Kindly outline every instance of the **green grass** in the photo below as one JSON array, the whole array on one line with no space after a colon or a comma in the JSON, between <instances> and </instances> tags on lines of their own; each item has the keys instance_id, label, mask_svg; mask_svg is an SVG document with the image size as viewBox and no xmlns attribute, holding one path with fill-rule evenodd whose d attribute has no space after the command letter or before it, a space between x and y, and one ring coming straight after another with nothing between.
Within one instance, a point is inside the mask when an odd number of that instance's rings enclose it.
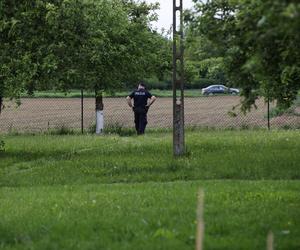
<instances>
[{"instance_id":1,"label":"green grass","mask_svg":"<svg viewBox=\"0 0 300 250\"><path fill-rule=\"evenodd\" d=\"M150 133L144 137L94 136L70 135L66 136L34 135L4 136L6 151L0 153L0 249L169 249L193 249L196 229L195 216L197 190L201 187L205 190L205 249L264 249L268 231L272 230L275 235L276 249L300 249L300 153L300 131L195 131L187 133L188 156L173 160L170 133Z\"/></svg>"},{"instance_id":2,"label":"green grass","mask_svg":"<svg viewBox=\"0 0 300 250\"><path fill-rule=\"evenodd\" d=\"M300 186L298 182L284 181L243 182L239 181L198 181L196 182L153 183L135 184L56 186L9 188L0 189L1 215L6 215L0 220L1 249L150 249L193 249L196 225L195 220L196 194L199 187L203 187L206 193L205 200L205 216L206 228L205 249L264 249L266 236L270 229L275 233L276 249L299 249L300 244L299 197Z\"/></svg>"},{"instance_id":3,"label":"green grass","mask_svg":"<svg viewBox=\"0 0 300 250\"><path fill-rule=\"evenodd\" d=\"M0 183L4 186L9 186L69 184L132 182L187 180L210 179L243 179L247 180L282 179L300 179L300 173L299 162L300 136L298 131L275 131L271 132L263 131L204 131L200 132L190 132L187 136L187 144L189 156L176 160L172 159L171 134L155 133L141 137L126 137L110 136L100 137L88 135L84 136L49 136L45 135L37 136L8 136L4 139L6 144L6 153L1 155L0 172Z\"/></svg>"}]
</instances>

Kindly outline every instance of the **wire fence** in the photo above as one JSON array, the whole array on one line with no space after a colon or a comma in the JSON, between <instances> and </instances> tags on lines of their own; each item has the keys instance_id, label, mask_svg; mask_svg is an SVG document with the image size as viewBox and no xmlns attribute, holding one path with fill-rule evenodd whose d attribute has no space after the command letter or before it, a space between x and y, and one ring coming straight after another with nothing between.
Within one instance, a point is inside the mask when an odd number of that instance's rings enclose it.
<instances>
[{"instance_id":1,"label":"wire fence","mask_svg":"<svg viewBox=\"0 0 300 250\"><path fill-rule=\"evenodd\" d=\"M5 100L4 104L5 106L0 116L0 133L19 132L17 133L32 132L42 132L59 129L68 129L82 131L92 131L95 125L95 99L90 97L81 98L25 98L21 99L21 106L16 106L15 102ZM231 128L269 128L300 129L300 100L298 99L293 107L283 112L277 109L274 103L267 104L262 98L257 101L257 109L254 109L245 115L237 108L233 112L232 108L240 104L240 96L220 95L219 96L195 97L185 97L185 127L216 128L224 129ZM133 115L133 111L128 107L125 98L104 98L104 110L105 128L109 128L115 126L127 128L134 128ZM173 117L172 98L159 98L150 109L148 115L148 124L147 128L172 128Z\"/></svg>"}]
</instances>

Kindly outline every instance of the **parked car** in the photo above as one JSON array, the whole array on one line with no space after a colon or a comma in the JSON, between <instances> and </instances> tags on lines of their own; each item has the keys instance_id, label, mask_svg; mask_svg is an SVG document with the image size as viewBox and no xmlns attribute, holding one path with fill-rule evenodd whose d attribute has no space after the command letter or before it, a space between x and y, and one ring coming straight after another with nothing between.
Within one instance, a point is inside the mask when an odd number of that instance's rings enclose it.
<instances>
[{"instance_id":1,"label":"parked car","mask_svg":"<svg viewBox=\"0 0 300 250\"><path fill-rule=\"evenodd\" d=\"M238 95L240 93L239 89L233 88L229 88L223 85L212 85L202 89L202 94L205 95L222 94L227 94Z\"/></svg>"}]
</instances>

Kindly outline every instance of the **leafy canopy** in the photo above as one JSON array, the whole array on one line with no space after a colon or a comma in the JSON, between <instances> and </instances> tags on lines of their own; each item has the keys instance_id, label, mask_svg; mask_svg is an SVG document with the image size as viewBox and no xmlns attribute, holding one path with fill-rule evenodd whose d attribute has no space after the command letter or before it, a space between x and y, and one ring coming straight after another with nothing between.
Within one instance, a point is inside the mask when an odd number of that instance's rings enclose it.
<instances>
[{"instance_id":1,"label":"leafy canopy","mask_svg":"<svg viewBox=\"0 0 300 250\"><path fill-rule=\"evenodd\" d=\"M196 10L192 17L193 28L196 30L218 49L220 56L224 57L224 63L229 81L242 88L242 95L245 97L243 102L242 109L246 111L250 109L260 95L271 100L276 100L279 108L288 108L296 98L300 87L300 3L296 0L222 0L200 1L194 0L196 6Z\"/></svg>"},{"instance_id":2,"label":"leafy canopy","mask_svg":"<svg viewBox=\"0 0 300 250\"><path fill-rule=\"evenodd\" d=\"M77 0L31 0L19 1L3 0L0 4L0 66L0 97L18 98L22 92L26 91L32 93L36 90L55 89L66 91L72 88L83 88L93 90L100 90L113 91L125 84L150 75L161 75L165 69L165 58L161 56L161 48L167 45L168 41L151 29L150 22L156 18L155 11L158 5L126 0L87 0L83 1Z\"/></svg>"}]
</instances>

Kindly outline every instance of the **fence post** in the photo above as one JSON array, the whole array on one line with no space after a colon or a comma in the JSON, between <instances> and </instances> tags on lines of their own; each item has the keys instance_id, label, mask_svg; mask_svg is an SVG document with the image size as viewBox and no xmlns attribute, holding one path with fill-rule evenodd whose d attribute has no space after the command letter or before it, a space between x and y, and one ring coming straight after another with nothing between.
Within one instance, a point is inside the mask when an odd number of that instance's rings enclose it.
<instances>
[{"instance_id":1,"label":"fence post","mask_svg":"<svg viewBox=\"0 0 300 250\"><path fill-rule=\"evenodd\" d=\"M101 134L103 133L104 123L104 118L103 111L104 107L103 102L103 95L101 91L95 91L96 101L96 134Z\"/></svg>"},{"instance_id":2,"label":"fence post","mask_svg":"<svg viewBox=\"0 0 300 250\"><path fill-rule=\"evenodd\" d=\"M268 95L267 108L268 109L267 112L268 119L267 117L268 121L268 129L269 131L271 127L270 126L270 99Z\"/></svg>"},{"instance_id":3,"label":"fence post","mask_svg":"<svg viewBox=\"0 0 300 250\"><path fill-rule=\"evenodd\" d=\"M3 98L4 97L0 96L0 114L1 114L3 102Z\"/></svg>"},{"instance_id":4,"label":"fence post","mask_svg":"<svg viewBox=\"0 0 300 250\"><path fill-rule=\"evenodd\" d=\"M84 131L84 100L83 89L81 89L81 132L83 135Z\"/></svg>"}]
</instances>

